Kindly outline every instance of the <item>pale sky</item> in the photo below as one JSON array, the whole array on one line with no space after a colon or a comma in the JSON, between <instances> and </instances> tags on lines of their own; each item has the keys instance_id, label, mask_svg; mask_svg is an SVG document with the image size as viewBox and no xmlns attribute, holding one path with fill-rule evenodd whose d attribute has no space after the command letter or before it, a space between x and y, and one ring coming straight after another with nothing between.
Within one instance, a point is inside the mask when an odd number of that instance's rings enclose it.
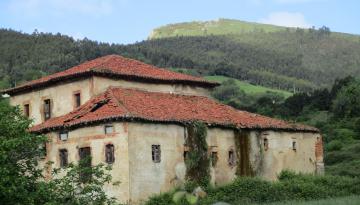
<instances>
[{"instance_id":1,"label":"pale sky","mask_svg":"<svg viewBox=\"0 0 360 205\"><path fill-rule=\"evenodd\" d=\"M77 39L87 38L104 42L115 43L132 43L138 41L145 40L153 28L171 23L206 20L215 20L219 18L225 18L295 27L319 27L326 25L333 31L360 34L360 1L356 0L180 0L176 1L170 0L1 0L0 5L0 28L10 28L20 31L31 33L35 30L54 33L58 32L72 36Z\"/></svg>"}]
</instances>

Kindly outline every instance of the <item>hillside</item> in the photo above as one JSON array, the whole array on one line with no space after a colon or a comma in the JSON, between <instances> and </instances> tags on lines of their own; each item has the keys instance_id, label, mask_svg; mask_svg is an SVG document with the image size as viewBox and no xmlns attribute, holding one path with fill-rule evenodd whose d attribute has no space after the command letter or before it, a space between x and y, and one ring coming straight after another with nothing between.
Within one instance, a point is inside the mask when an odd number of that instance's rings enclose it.
<instances>
[{"instance_id":1,"label":"hillside","mask_svg":"<svg viewBox=\"0 0 360 205\"><path fill-rule=\"evenodd\" d=\"M222 75L248 81L252 83L280 89L305 91L320 87L329 87L336 78L342 78L349 75L360 76L360 36L333 32L325 26L319 29L297 29L231 20L221 19L216 21L173 24L156 29L152 32L151 39L129 46L141 53L153 63L168 67L181 67L192 68L201 75Z\"/></svg>"},{"instance_id":2,"label":"hillside","mask_svg":"<svg viewBox=\"0 0 360 205\"><path fill-rule=\"evenodd\" d=\"M256 32L270 32L285 31L286 29L285 27L263 24L246 22L244 21L228 19L224 19L220 18L220 19L213 21L198 21L181 23L175 24L171 24L154 29L150 34L149 39L153 39L169 37L186 36L198 36L213 35L236 34L240 34Z\"/></svg>"}]
</instances>

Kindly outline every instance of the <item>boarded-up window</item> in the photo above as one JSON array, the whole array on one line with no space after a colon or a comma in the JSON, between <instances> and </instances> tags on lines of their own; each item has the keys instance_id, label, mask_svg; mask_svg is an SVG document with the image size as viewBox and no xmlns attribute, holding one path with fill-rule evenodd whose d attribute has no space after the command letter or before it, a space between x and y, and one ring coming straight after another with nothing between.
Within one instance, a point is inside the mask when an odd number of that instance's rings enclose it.
<instances>
[{"instance_id":1,"label":"boarded-up window","mask_svg":"<svg viewBox=\"0 0 360 205\"><path fill-rule=\"evenodd\" d=\"M112 164L112 162L113 164L115 160L114 151L114 145L110 144L107 144L105 147L105 159L106 163Z\"/></svg>"},{"instance_id":2,"label":"boarded-up window","mask_svg":"<svg viewBox=\"0 0 360 205\"><path fill-rule=\"evenodd\" d=\"M46 99L45 101L44 99L44 119L47 120L51 118L51 103L50 99Z\"/></svg>"},{"instance_id":3,"label":"boarded-up window","mask_svg":"<svg viewBox=\"0 0 360 205\"><path fill-rule=\"evenodd\" d=\"M75 108L79 107L81 104L81 94L79 93L75 93L74 96L74 104Z\"/></svg>"},{"instance_id":4,"label":"boarded-up window","mask_svg":"<svg viewBox=\"0 0 360 205\"><path fill-rule=\"evenodd\" d=\"M236 164L236 158L235 153L233 149L231 149L230 151L229 149L228 156L228 164L231 166L235 166Z\"/></svg>"},{"instance_id":5,"label":"boarded-up window","mask_svg":"<svg viewBox=\"0 0 360 205\"><path fill-rule=\"evenodd\" d=\"M80 148L79 151L80 162L79 164L81 168L80 174L80 178L81 182L85 183L89 181L91 178L91 171L92 173L91 166L91 152L90 147L82 147L84 148Z\"/></svg>"},{"instance_id":6,"label":"boarded-up window","mask_svg":"<svg viewBox=\"0 0 360 205\"><path fill-rule=\"evenodd\" d=\"M105 125L104 130L105 130L105 134L110 134L114 132L113 126L111 125Z\"/></svg>"},{"instance_id":7,"label":"boarded-up window","mask_svg":"<svg viewBox=\"0 0 360 205\"><path fill-rule=\"evenodd\" d=\"M161 150L160 145L152 145L152 158L153 162L158 163L160 163L161 159Z\"/></svg>"},{"instance_id":8,"label":"boarded-up window","mask_svg":"<svg viewBox=\"0 0 360 205\"><path fill-rule=\"evenodd\" d=\"M30 115L30 105L28 104L24 104L24 109L23 107L24 111L23 109L24 113L24 115L27 117L31 116Z\"/></svg>"},{"instance_id":9,"label":"boarded-up window","mask_svg":"<svg viewBox=\"0 0 360 205\"><path fill-rule=\"evenodd\" d=\"M66 167L68 164L68 153L67 149L60 149L59 151L60 167Z\"/></svg>"}]
</instances>

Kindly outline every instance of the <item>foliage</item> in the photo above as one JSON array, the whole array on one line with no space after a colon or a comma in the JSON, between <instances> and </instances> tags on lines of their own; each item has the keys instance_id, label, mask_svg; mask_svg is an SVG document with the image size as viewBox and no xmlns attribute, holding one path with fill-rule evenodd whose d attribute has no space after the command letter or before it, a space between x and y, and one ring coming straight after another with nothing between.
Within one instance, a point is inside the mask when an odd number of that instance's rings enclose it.
<instances>
[{"instance_id":1,"label":"foliage","mask_svg":"<svg viewBox=\"0 0 360 205\"><path fill-rule=\"evenodd\" d=\"M0 204L43 204L54 205L67 204L71 205L90 204L108 204L115 203L114 199L107 197L102 186L111 181L109 169L99 165L87 168L83 166L71 164L68 169L62 170L60 174L58 170L54 170L54 175L52 179L48 179L43 176L43 173L47 173L49 167L38 164L44 156L44 145L47 141L46 137L32 134L28 132L28 128L31 123L31 121L24 117L21 111L18 107L12 107L4 100L0 99L0 165ZM79 182L80 173L87 173L91 175L91 180L86 184Z\"/></svg>"},{"instance_id":2,"label":"foliage","mask_svg":"<svg viewBox=\"0 0 360 205\"><path fill-rule=\"evenodd\" d=\"M46 142L46 138L28 133L27 130L31 122L23 116L19 108L11 107L5 101L0 99L0 151L0 201L1 204L14 204L18 203L29 204L37 204L41 203L42 194L41 191L43 184L37 181L42 178L42 170L38 168L38 161L44 155L39 147Z\"/></svg>"},{"instance_id":3,"label":"foliage","mask_svg":"<svg viewBox=\"0 0 360 205\"><path fill-rule=\"evenodd\" d=\"M334 101L333 106L333 111L336 117L355 117L360 116L360 97L359 99L360 93L360 80L354 80L353 82L339 90L339 91Z\"/></svg>"},{"instance_id":4,"label":"foliage","mask_svg":"<svg viewBox=\"0 0 360 205\"><path fill-rule=\"evenodd\" d=\"M186 168L186 180L189 181L188 183L199 186L202 186L203 188L207 188L210 182L210 160L207 153L208 149L206 140L207 132L207 128L205 124L201 122L196 121L187 125L187 136L185 144L189 149L188 153L185 160Z\"/></svg>"},{"instance_id":5,"label":"foliage","mask_svg":"<svg viewBox=\"0 0 360 205\"><path fill-rule=\"evenodd\" d=\"M231 204L269 203L273 202L295 200L315 200L333 197L339 197L343 196L356 195L360 194L360 178L353 178L327 175L321 176L302 174L297 174L287 171L283 171L279 176L279 181L268 181L252 177L238 177L233 183L223 186L211 189L208 192L208 196L200 200L198 204L203 205L212 204L221 201L227 202ZM151 205L161 205L165 203L157 203L153 199ZM171 198L171 194L168 195L164 194L161 196L165 196ZM173 202L166 201L170 205L175 203Z\"/></svg>"}]
</instances>

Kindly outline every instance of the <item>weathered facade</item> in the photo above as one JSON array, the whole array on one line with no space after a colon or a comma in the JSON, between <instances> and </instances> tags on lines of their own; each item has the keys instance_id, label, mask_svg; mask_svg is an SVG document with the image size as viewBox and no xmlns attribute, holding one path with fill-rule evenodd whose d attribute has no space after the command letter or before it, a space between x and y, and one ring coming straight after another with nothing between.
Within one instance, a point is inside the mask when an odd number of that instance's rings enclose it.
<instances>
[{"instance_id":1,"label":"weathered facade","mask_svg":"<svg viewBox=\"0 0 360 205\"><path fill-rule=\"evenodd\" d=\"M217 158L216 163L211 164L211 180L214 185L222 185L230 182L238 175L254 175L274 180L279 172L286 169L307 173L321 173L323 168L321 135L317 129L287 122L233 109L209 98L208 93L216 84L198 78L163 70L140 62L113 55L90 61L65 71L26 84L22 86L4 91L11 95L10 104L23 106L25 114L34 119L34 125L31 129L32 132L48 134L50 141L47 146L47 155L45 161L54 161L53 167L62 167L66 156L66 162L79 162L83 150L87 148L92 158L92 164L109 163L113 166L112 175L114 180L121 182L119 186L106 185L106 190L109 195L117 197L120 201L134 203L144 200L151 195L169 190L184 183L186 172L184 158L187 148L185 141L188 133L186 124L195 121L201 121L207 124L207 136L208 154Z\"/></svg>"}]
</instances>

